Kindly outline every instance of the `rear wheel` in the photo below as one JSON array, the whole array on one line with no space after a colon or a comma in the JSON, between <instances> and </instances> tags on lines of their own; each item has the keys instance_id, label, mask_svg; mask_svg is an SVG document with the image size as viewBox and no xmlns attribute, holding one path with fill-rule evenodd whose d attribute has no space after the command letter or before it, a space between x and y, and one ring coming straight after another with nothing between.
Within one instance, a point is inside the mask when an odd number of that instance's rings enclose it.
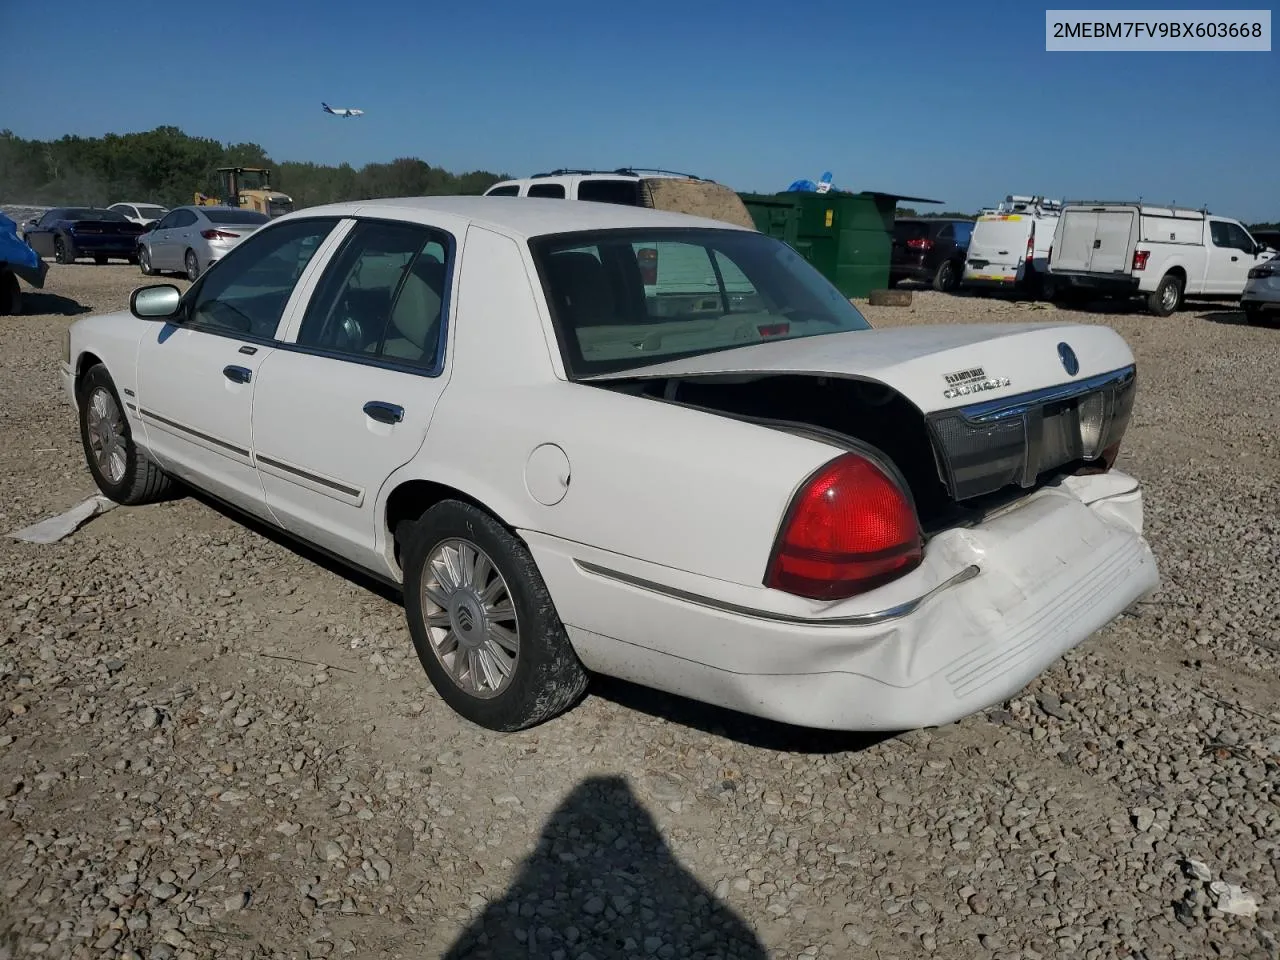
<instances>
[{"instance_id":1,"label":"rear wheel","mask_svg":"<svg viewBox=\"0 0 1280 960\"><path fill-rule=\"evenodd\" d=\"M96 265L106 265L108 262L108 257L100 255L95 255L93 259Z\"/></svg>"},{"instance_id":2,"label":"rear wheel","mask_svg":"<svg viewBox=\"0 0 1280 960\"><path fill-rule=\"evenodd\" d=\"M959 273L955 263L949 259L943 261L937 269L933 283L934 290L949 292L955 289L958 283Z\"/></svg>"},{"instance_id":3,"label":"rear wheel","mask_svg":"<svg viewBox=\"0 0 1280 960\"><path fill-rule=\"evenodd\" d=\"M194 251L189 249L186 253L184 260L186 275L191 282L195 282L199 278L200 270L198 260Z\"/></svg>"},{"instance_id":4,"label":"rear wheel","mask_svg":"<svg viewBox=\"0 0 1280 960\"><path fill-rule=\"evenodd\" d=\"M112 379L103 364L96 364L87 373L78 389L81 436L88 467L102 493L115 502L127 505L139 505L161 499L171 488L172 480L140 450L133 441L131 428Z\"/></svg>"},{"instance_id":5,"label":"rear wheel","mask_svg":"<svg viewBox=\"0 0 1280 960\"><path fill-rule=\"evenodd\" d=\"M1266 315L1261 304L1245 304L1243 308L1247 324L1251 326L1262 327L1280 327L1280 310L1270 316Z\"/></svg>"},{"instance_id":6,"label":"rear wheel","mask_svg":"<svg viewBox=\"0 0 1280 960\"><path fill-rule=\"evenodd\" d=\"M418 658L437 692L460 716L491 730L512 731L530 727L556 716L575 704L587 688L588 675L572 647L531 554L521 541L486 512L461 501L445 500L430 508L419 520L402 523L396 533L403 552L405 613Z\"/></svg>"},{"instance_id":7,"label":"rear wheel","mask_svg":"<svg viewBox=\"0 0 1280 960\"><path fill-rule=\"evenodd\" d=\"M54 238L54 247L55 261L60 264L70 264L74 262L75 258L75 252L61 236Z\"/></svg>"},{"instance_id":8,"label":"rear wheel","mask_svg":"<svg viewBox=\"0 0 1280 960\"><path fill-rule=\"evenodd\" d=\"M1157 288L1147 296L1147 309L1152 313L1158 316L1170 316L1181 306L1183 290L1181 278L1173 274L1166 274L1161 280Z\"/></svg>"}]
</instances>

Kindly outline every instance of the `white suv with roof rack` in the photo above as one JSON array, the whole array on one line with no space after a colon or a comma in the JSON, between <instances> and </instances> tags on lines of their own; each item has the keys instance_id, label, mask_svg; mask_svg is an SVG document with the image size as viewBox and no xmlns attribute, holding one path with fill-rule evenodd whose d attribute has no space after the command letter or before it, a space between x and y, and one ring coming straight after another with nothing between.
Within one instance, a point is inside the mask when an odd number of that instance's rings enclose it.
<instances>
[{"instance_id":1,"label":"white suv with roof rack","mask_svg":"<svg viewBox=\"0 0 1280 960\"><path fill-rule=\"evenodd\" d=\"M610 171L578 169L559 169L525 178L506 180L493 184L483 195L593 201L651 208L720 220L755 230L754 221L742 200L732 189L713 180L668 170L626 167Z\"/></svg>"}]
</instances>

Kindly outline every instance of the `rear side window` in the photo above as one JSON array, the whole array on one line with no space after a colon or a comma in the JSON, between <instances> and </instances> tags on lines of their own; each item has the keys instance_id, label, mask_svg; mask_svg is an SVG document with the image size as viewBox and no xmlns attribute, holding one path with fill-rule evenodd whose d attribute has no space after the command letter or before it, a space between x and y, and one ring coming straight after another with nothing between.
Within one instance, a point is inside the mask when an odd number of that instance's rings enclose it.
<instances>
[{"instance_id":1,"label":"rear side window","mask_svg":"<svg viewBox=\"0 0 1280 960\"><path fill-rule=\"evenodd\" d=\"M485 194L487 196L518 196L520 188L516 185L509 186L497 187L492 189Z\"/></svg>"},{"instance_id":2,"label":"rear side window","mask_svg":"<svg viewBox=\"0 0 1280 960\"><path fill-rule=\"evenodd\" d=\"M577 191L577 199L581 201L593 201L635 206L640 205L639 196L639 186L638 181L602 179L580 181Z\"/></svg>"},{"instance_id":3,"label":"rear side window","mask_svg":"<svg viewBox=\"0 0 1280 960\"><path fill-rule=\"evenodd\" d=\"M566 195L565 187L561 184L557 183L546 183L544 184L535 184L530 187L527 193L527 197L565 199Z\"/></svg>"},{"instance_id":4,"label":"rear side window","mask_svg":"<svg viewBox=\"0 0 1280 960\"><path fill-rule=\"evenodd\" d=\"M955 241L962 246L968 245L971 239L974 227L974 224L969 222L954 223Z\"/></svg>"}]
</instances>

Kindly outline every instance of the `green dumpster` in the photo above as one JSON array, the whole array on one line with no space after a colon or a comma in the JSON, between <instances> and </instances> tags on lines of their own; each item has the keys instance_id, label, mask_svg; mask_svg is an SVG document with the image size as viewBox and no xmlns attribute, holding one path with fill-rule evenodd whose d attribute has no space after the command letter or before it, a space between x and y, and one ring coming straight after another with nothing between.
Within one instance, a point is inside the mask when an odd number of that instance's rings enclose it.
<instances>
[{"instance_id":1,"label":"green dumpster","mask_svg":"<svg viewBox=\"0 0 1280 960\"><path fill-rule=\"evenodd\" d=\"M785 192L774 194L739 194L759 231L785 241L811 263L848 298L865 298L872 290L887 288L896 207L901 200L934 204L941 201L884 193L831 191L824 194L809 192Z\"/></svg>"}]
</instances>

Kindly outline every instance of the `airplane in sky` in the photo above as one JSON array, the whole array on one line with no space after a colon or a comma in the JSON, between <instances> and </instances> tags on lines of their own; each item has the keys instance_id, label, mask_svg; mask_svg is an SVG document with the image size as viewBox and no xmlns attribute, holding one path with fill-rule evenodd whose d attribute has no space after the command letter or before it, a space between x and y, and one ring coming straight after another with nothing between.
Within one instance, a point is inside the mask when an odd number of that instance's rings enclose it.
<instances>
[{"instance_id":1,"label":"airplane in sky","mask_svg":"<svg viewBox=\"0 0 1280 960\"><path fill-rule=\"evenodd\" d=\"M332 107L326 103L322 102L324 112L337 116L346 118L363 116L364 112L362 109L348 108L338 108Z\"/></svg>"}]
</instances>

